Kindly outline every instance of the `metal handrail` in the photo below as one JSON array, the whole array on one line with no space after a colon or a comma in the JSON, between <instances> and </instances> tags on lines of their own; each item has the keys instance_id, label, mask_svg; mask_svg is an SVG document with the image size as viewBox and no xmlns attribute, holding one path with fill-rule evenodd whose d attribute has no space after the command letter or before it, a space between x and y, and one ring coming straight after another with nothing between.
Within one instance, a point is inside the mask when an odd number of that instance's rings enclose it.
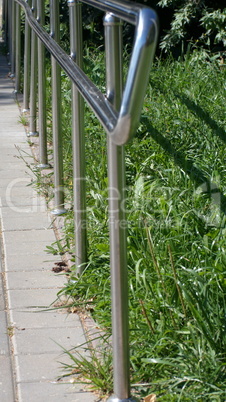
<instances>
[{"instance_id":1,"label":"metal handrail","mask_svg":"<svg viewBox=\"0 0 226 402\"><path fill-rule=\"evenodd\" d=\"M39 24L33 14L28 4L23 0L16 0L25 10L28 21L30 25L37 35L67 74L78 89L81 94L90 106L108 134L111 136L113 142L118 145L122 145L128 142L135 133L139 119L147 84L148 75L153 58L155 50L158 32L158 25L156 13L150 8L128 2L123 3L116 0L107 1L103 0L85 0L84 3L94 6L106 12L113 12L115 16L123 19L137 26L134 46L129 68L123 96L119 112L118 113L107 99L112 95L109 93L105 96L84 73L70 56L63 51L59 44L54 41L51 37ZM75 1L71 0L70 3Z\"/></svg>"},{"instance_id":2,"label":"metal handrail","mask_svg":"<svg viewBox=\"0 0 226 402\"><path fill-rule=\"evenodd\" d=\"M152 9L129 1L113 0L68 0L70 25L70 55L66 54L59 44L59 0L50 0L50 21L51 31L50 35L41 27L44 19L43 11L44 1L38 0L38 5L36 9L36 0L32 0L32 9L26 0L5 0L6 26L10 28L8 34L11 66L13 75L15 68L15 53L17 62L15 74L19 74L19 62L20 56L15 48L15 35L14 22L18 20L20 13L15 14L14 1L24 9L26 15L25 32L25 42L24 109L28 110L28 93L29 89L28 78L30 69L30 135L36 135L37 52L38 48L39 113L40 149L40 170L49 166L47 159L47 145L45 121L45 92L43 43L51 55L52 76L53 146L54 174L55 208L52 212L59 215L65 212L64 203L62 145L60 109L60 65L72 82L72 126L75 236L75 248L77 275L81 274L87 260L86 239L86 225L82 225L86 221L85 192L85 175L83 119L83 98L87 101L106 131L108 154L110 254L111 276L113 368L114 374L114 396L110 397L109 402L134 402L138 400L130 395L129 366L128 293L125 213L123 209L125 188L125 167L124 146L134 135L139 119L157 39L158 29L158 22L156 14ZM106 96L102 93L83 71L81 51L81 2L97 8L106 13L104 20L105 32L106 64ZM122 28L121 19L136 26L135 40L124 90L122 88ZM30 42L30 32L28 25L32 28L31 47ZM20 81L16 76L17 87ZM37 47L36 34L39 39ZM20 23L16 23L17 31Z\"/></svg>"}]
</instances>

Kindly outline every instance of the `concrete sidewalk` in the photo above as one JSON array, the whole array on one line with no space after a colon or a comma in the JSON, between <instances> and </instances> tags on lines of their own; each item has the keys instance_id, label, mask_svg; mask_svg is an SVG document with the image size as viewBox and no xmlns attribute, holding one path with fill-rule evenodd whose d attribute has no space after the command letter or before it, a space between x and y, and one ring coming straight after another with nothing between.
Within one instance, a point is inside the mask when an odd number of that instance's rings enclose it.
<instances>
[{"instance_id":1,"label":"concrete sidewalk","mask_svg":"<svg viewBox=\"0 0 226 402\"><path fill-rule=\"evenodd\" d=\"M0 56L0 222L1 226L0 309L0 402L59 402L63 401L78 402L92 402L96 400L94 394L87 392L82 385L70 383L70 380L58 380L64 371L60 362L72 363L70 359L62 353L61 346L66 349L70 349L85 342L85 337L79 317L74 314L68 315L64 310L42 311L41 307L47 307L56 300L56 294L67 280L64 275L56 275L52 271L55 262L59 261L59 256L48 256L44 251L45 247L56 240L52 227L50 216L47 214L44 200L37 195L32 187L27 185L31 182L32 173L28 171L15 146L26 152L25 157L29 163L31 154L23 126L18 124L19 116L19 110L14 98L12 81L8 77L8 65L4 56Z\"/></svg>"}]
</instances>

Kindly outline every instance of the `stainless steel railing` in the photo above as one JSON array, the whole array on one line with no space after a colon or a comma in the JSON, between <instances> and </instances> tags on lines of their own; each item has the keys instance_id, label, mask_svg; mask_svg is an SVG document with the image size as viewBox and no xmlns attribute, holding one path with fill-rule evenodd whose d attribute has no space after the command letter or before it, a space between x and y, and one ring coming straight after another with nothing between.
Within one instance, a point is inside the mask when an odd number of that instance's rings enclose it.
<instances>
[{"instance_id":1,"label":"stainless steel railing","mask_svg":"<svg viewBox=\"0 0 226 402\"><path fill-rule=\"evenodd\" d=\"M46 124L45 64L44 49L48 49L51 55L52 83L52 114L55 203L54 214L59 215L65 212L64 201L62 146L61 123L61 100L60 67L66 72L72 83L72 124L73 158L75 240L75 249L77 273L81 274L87 260L86 239L85 168L84 154L83 99L87 102L103 126L107 134L108 159L110 252L111 278L114 383L114 395L108 400L114 402L137 401L130 393L129 366L128 296L127 281L126 220L124 209L125 169L124 146L133 136L139 121L142 106L156 45L158 30L157 16L152 9L133 2L117 0L68 0L70 35L70 55L65 53L59 44L59 0L50 0L51 31L50 35L43 29L45 0L31 0L3 0L3 14L5 30L5 38L8 42L12 75L16 75L16 90L19 91L21 50L20 39L20 5L26 13L24 51L24 110L30 109L30 123L29 136L37 135L37 115L36 106L38 94L38 105L40 160L39 169L49 167L47 155ZM104 19L106 58L106 94L103 94L82 70L82 2L106 12ZM123 89L122 76L122 20L136 26L135 39L126 81Z\"/></svg>"}]
</instances>

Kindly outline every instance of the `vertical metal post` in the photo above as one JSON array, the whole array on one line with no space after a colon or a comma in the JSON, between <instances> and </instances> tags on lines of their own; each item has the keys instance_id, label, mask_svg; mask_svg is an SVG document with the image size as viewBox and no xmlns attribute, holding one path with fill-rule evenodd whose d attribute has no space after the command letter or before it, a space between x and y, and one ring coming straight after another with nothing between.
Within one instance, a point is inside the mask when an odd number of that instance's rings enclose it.
<instances>
[{"instance_id":1,"label":"vertical metal post","mask_svg":"<svg viewBox=\"0 0 226 402\"><path fill-rule=\"evenodd\" d=\"M18 93L20 90L20 80L21 56L21 9L18 3L15 4L16 10L15 9L16 15L16 34L15 43L16 47L15 51L16 55L15 60L15 93Z\"/></svg>"},{"instance_id":2,"label":"vertical metal post","mask_svg":"<svg viewBox=\"0 0 226 402\"><path fill-rule=\"evenodd\" d=\"M33 136L38 136L37 127L37 120L36 122L37 116L37 38L36 33L32 29L31 36L31 62L30 83L30 129L27 135L28 137ZM32 10L35 17L37 13L37 11L36 0L32 0Z\"/></svg>"},{"instance_id":3,"label":"vertical metal post","mask_svg":"<svg viewBox=\"0 0 226 402\"><path fill-rule=\"evenodd\" d=\"M10 62L11 70L10 77L13 78L15 74L15 20L16 22L15 13L15 1L13 0L11 0L11 5L10 24L10 45L9 49L10 53Z\"/></svg>"},{"instance_id":4,"label":"vertical metal post","mask_svg":"<svg viewBox=\"0 0 226 402\"><path fill-rule=\"evenodd\" d=\"M0 37L2 38L3 21L4 15L4 0L1 0L0 3Z\"/></svg>"},{"instance_id":5,"label":"vertical metal post","mask_svg":"<svg viewBox=\"0 0 226 402\"><path fill-rule=\"evenodd\" d=\"M52 114L53 136L53 148L54 170L54 200L55 206L52 212L53 214L58 215L64 214L67 211L64 207L64 192L63 169L63 145L62 140L61 117L61 73L59 65L53 56L51 56L52 76ZM59 12L59 0L50 0L50 6L51 32L51 36L55 41L59 43L60 39Z\"/></svg>"},{"instance_id":6,"label":"vertical metal post","mask_svg":"<svg viewBox=\"0 0 226 402\"><path fill-rule=\"evenodd\" d=\"M3 37L5 44L7 44L8 30L8 0L3 0L3 16L2 25L3 33Z\"/></svg>"},{"instance_id":7,"label":"vertical metal post","mask_svg":"<svg viewBox=\"0 0 226 402\"><path fill-rule=\"evenodd\" d=\"M12 36L12 28L11 30L12 22L12 0L8 0L8 16L7 23L8 27L7 36L8 54L9 57L8 62L9 67L11 63L11 56Z\"/></svg>"},{"instance_id":8,"label":"vertical metal post","mask_svg":"<svg viewBox=\"0 0 226 402\"><path fill-rule=\"evenodd\" d=\"M78 275L81 274L87 261L87 241L86 218L86 203L85 168L84 122L84 104L83 100L74 84L72 84L72 130L73 152L73 183L74 201L75 251L75 263ZM68 3L69 8L70 34L70 44L71 58L82 68L83 63L82 56L82 15L81 10L82 4L75 0L69 0Z\"/></svg>"},{"instance_id":9,"label":"vertical metal post","mask_svg":"<svg viewBox=\"0 0 226 402\"><path fill-rule=\"evenodd\" d=\"M23 113L25 113L29 111L29 91L30 87L29 82L30 75L31 51L31 29L29 24L28 23L26 17L25 20L25 27L24 48L24 73L23 94ZM28 5L30 3L29 0L27 0Z\"/></svg>"},{"instance_id":10,"label":"vertical metal post","mask_svg":"<svg viewBox=\"0 0 226 402\"><path fill-rule=\"evenodd\" d=\"M113 366L114 374L114 395L107 400L110 402L116 402L137 401L136 398L131 397L130 392L129 365L129 341L128 318L128 291L127 268L126 227L125 207L124 203L125 181L125 172L124 147L115 145L108 137L108 168L109 190L109 217L110 239L111 279L112 315ZM119 109L122 91L122 35L121 22L113 14L107 13L104 20L105 30L106 64L107 96L109 101L113 104L116 109Z\"/></svg>"},{"instance_id":11,"label":"vertical metal post","mask_svg":"<svg viewBox=\"0 0 226 402\"><path fill-rule=\"evenodd\" d=\"M4 30L4 41L7 45L8 37L8 0L4 0L4 20L3 24Z\"/></svg>"},{"instance_id":12,"label":"vertical metal post","mask_svg":"<svg viewBox=\"0 0 226 402\"><path fill-rule=\"evenodd\" d=\"M51 167L48 163L47 146L47 140L46 117L46 89L45 66L45 48L41 41L38 38L38 94L39 116L39 163L37 167L41 169L45 169ZM38 0L37 7L37 19L41 26L44 24L44 0Z\"/></svg>"}]
</instances>

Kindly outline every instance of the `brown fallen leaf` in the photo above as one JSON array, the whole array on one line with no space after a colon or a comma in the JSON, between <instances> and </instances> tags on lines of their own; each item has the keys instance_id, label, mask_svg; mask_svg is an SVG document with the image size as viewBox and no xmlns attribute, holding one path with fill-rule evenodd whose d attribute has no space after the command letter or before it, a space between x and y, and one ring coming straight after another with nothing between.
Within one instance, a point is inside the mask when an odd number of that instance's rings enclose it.
<instances>
[{"instance_id":1,"label":"brown fallen leaf","mask_svg":"<svg viewBox=\"0 0 226 402\"><path fill-rule=\"evenodd\" d=\"M53 267L52 270L53 271L56 273L62 272L63 271L67 272L71 272L69 268L68 268L66 263L63 261L59 261L61 262L56 262L53 264L57 265Z\"/></svg>"},{"instance_id":2,"label":"brown fallen leaf","mask_svg":"<svg viewBox=\"0 0 226 402\"><path fill-rule=\"evenodd\" d=\"M63 261L61 261L53 263L58 266L64 266L64 268L67 264Z\"/></svg>"},{"instance_id":3,"label":"brown fallen leaf","mask_svg":"<svg viewBox=\"0 0 226 402\"><path fill-rule=\"evenodd\" d=\"M56 273L58 273L64 271L64 268L60 266L55 266L57 267L53 267L52 270L53 271Z\"/></svg>"},{"instance_id":4,"label":"brown fallen leaf","mask_svg":"<svg viewBox=\"0 0 226 402\"><path fill-rule=\"evenodd\" d=\"M157 402L156 395L154 394L150 394L148 395L144 398L144 402Z\"/></svg>"}]
</instances>

